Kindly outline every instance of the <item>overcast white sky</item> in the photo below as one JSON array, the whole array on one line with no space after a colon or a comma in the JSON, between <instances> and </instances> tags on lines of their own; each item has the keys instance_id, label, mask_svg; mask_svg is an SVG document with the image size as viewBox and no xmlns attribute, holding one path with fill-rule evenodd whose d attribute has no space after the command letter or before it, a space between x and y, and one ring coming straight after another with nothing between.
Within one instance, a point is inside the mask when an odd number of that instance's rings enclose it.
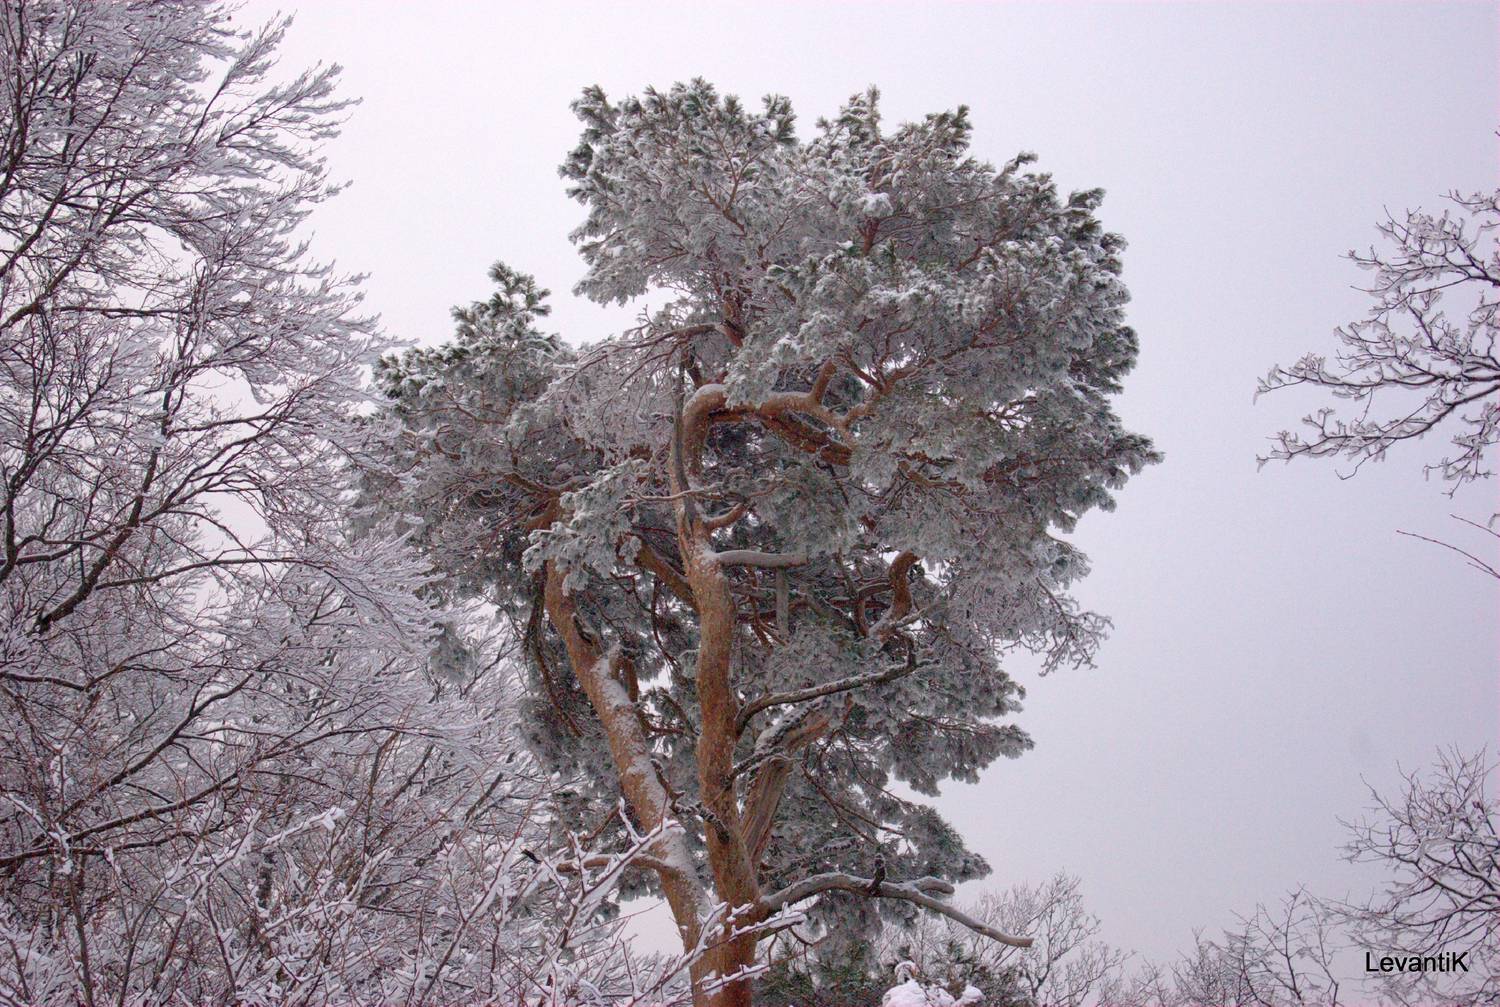
<instances>
[{"instance_id":1,"label":"overcast white sky","mask_svg":"<svg viewBox=\"0 0 1500 1007\"><path fill-rule=\"evenodd\" d=\"M316 249L346 269L370 272L367 297L393 336L435 342L447 337L449 306L487 295L486 266L501 258L555 290L554 326L572 341L603 338L623 319L568 295L582 268L565 236L580 217L554 170L578 134L567 104L585 84L600 83L614 96L698 75L748 99L784 92L808 126L855 91L878 84L889 122L968 103L979 155L998 162L1029 148L1066 188L1105 187L1104 222L1131 242L1124 262L1143 353L1118 407L1132 427L1154 436L1168 459L1127 486L1117 513L1088 516L1077 536L1096 564L1079 596L1116 620L1097 669L1038 678L1019 663L1036 751L992 768L979 785L951 789L940 806L996 868L990 884L1040 880L1061 867L1080 875L1110 942L1164 959L1186 946L1196 925L1214 929L1300 882L1333 896L1364 883L1339 857L1340 817L1359 814L1370 783L1390 783L1397 763L1420 768L1439 745L1494 746L1500 730L1496 583L1396 529L1459 537L1450 511L1482 519L1500 508L1492 482L1449 500L1420 472L1436 441L1342 482L1326 463L1256 469L1256 452L1318 400L1285 393L1251 404L1256 376L1310 348L1332 348L1331 328L1364 313L1361 276L1340 254L1371 242L1383 208L1437 207L1441 192L1496 185L1497 8L1487 4L1190 5L610 4L351 3L304 0L284 54L289 65L331 60L345 65L344 93L365 98L329 159L354 186L315 217ZM256 2L243 12L253 22L297 4Z\"/></svg>"}]
</instances>

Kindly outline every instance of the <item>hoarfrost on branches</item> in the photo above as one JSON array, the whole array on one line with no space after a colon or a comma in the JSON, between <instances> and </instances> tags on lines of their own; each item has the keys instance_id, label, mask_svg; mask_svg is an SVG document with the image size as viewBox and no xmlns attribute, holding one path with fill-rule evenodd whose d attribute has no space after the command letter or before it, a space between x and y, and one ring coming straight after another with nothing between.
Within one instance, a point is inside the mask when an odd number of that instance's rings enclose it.
<instances>
[{"instance_id":1,"label":"hoarfrost on branches","mask_svg":"<svg viewBox=\"0 0 1500 1007\"><path fill-rule=\"evenodd\" d=\"M1085 907L1079 878L1059 873L1040 884L1020 884L985 894L968 910L973 917L1002 930L1028 933L1035 939L1029 948L1017 948L992 942L951 920L923 920L910 927L884 934L879 944L881 960L903 959L931 983L951 991L979 985L988 1003L1017 1001L1041 1007L1083 1007L1120 980L1128 954L1097 939L1102 922Z\"/></svg>"},{"instance_id":2,"label":"hoarfrost on branches","mask_svg":"<svg viewBox=\"0 0 1500 1007\"><path fill-rule=\"evenodd\" d=\"M1420 211L1390 217L1378 227L1387 246L1349 257L1374 277L1368 291L1376 301L1366 318L1336 331L1341 344L1335 366L1322 354L1311 353L1289 366L1277 366L1260 382L1257 394L1298 385L1313 385L1354 404L1354 411L1344 416L1327 407L1303 418L1307 433L1281 432L1266 460L1339 456L1353 460L1355 470L1366 461L1383 459L1391 448L1442 429L1451 432L1451 450L1425 468L1449 484L1450 495L1465 483L1490 477L1487 454L1500 436L1500 362L1495 341L1500 334L1500 193L1450 194L1451 208L1437 214Z\"/></svg>"},{"instance_id":3,"label":"hoarfrost on branches","mask_svg":"<svg viewBox=\"0 0 1500 1007\"><path fill-rule=\"evenodd\" d=\"M1334 910L1361 943L1416 955L1436 955L1448 951L1470 951L1467 973L1382 976L1384 994L1398 1004L1500 1004L1500 802L1491 789L1496 766L1487 752L1444 751L1426 774L1406 773L1400 793L1388 796L1372 790L1372 816L1350 824L1351 837L1345 851L1352 861L1383 865L1391 875L1383 890L1362 902L1337 904Z\"/></svg>"},{"instance_id":4,"label":"hoarfrost on branches","mask_svg":"<svg viewBox=\"0 0 1500 1007\"><path fill-rule=\"evenodd\" d=\"M577 840L551 828L543 800L553 787L496 713L512 703L512 687L460 610L433 607L425 561L377 521L352 534L349 456L360 448L364 372L380 343L352 280L311 259L297 232L312 207L334 194L317 152L349 106L333 94L335 70L321 67L276 84L271 73L285 22L245 34L218 5L180 0L141 4L25 0L0 12L0 468L0 998L13 1003L306 1003L355 1002L582 1003L636 991L664 1002L687 957L647 969L621 952L609 905L619 872L661 835L616 827L612 843Z\"/></svg>"},{"instance_id":5,"label":"hoarfrost on branches","mask_svg":"<svg viewBox=\"0 0 1500 1007\"><path fill-rule=\"evenodd\" d=\"M686 832L665 837L625 890L664 895L687 945L695 943L704 904L728 904L745 924L795 904L844 941L926 907L1016 945L1026 940L972 919L943 900L954 884L989 871L932 809L895 792L896 780L928 795L1032 744L1012 720L1023 694L998 661L1008 647L1040 652L1050 667L1092 661L1106 620L1078 608L1066 591L1088 564L1062 536L1156 456L1147 439L1123 430L1109 403L1137 356L1119 272L1123 242L1097 222L1098 190L1063 195L1021 155L998 169L969 155L969 114L962 108L888 130L873 90L799 140L789 102L774 95L754 109L700 81L614 102L592 87L573 105L584 131L561 171L587 215L573 235L588 268L576 292L606 303L655 294L638 327L579 350L540 330L548 295L523 273L497 265L493 297L458 310L451 343L385 359L377 373L389 401L365 497L410 519L412 540L436 562L447 598L482 598L508 615L523 641L532 688L524 728L542 765L614 767L570 793L558 828L578 828L622 797L641 830L673 817ZM719 945L693 974L700 1003L747 1004L750 983L734 980L755 958L753 940Z\"/></svg>"},{"instance_id":6,"label":"hoarfrost on branches","mask_svg":"<svg viewBox=\"0 0 1500 1007\"><path fill-rule=\"evenodd\" d=\"M1387 876L1383 886L1367 898L1352 900L1321 898L1299 888L1274 906L1262 905L1215 941L1198 932L1191 949L1168 967L1147 962L1131 976L1117 976L1104 987L1100 1002L1127 1007L1189 1007L1254 1003L1273 1007L1370 1002L1416 1007L1421 1004L1448 1007L1500 1003L1500 907L1500 809L1488 788L1494 767L1486 752L1443 751L1427 774L1407 773L1399 794L1374 792L1370 818L1348 823L1348 859L1384 867ZM1363 993L1351 998L1349 986ZM1382 958L1392 970L1381 971Z\"/></svg>"}]
</instances>

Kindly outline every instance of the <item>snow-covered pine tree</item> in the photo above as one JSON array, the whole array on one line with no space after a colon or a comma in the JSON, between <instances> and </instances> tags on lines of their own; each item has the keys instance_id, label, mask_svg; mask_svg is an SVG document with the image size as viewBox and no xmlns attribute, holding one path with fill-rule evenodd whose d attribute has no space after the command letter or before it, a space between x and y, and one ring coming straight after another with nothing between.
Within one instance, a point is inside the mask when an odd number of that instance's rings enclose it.
<instances>
[{"instance_id":1,"label":"snow-covered pine tree","mask_svg":"<svg viewBox=\"0 0 1500 1007\"><path fill-rule=\"evenodd\" d=\"M1007 647L1043 653L1049 666L1091 661L1106 620L1080 609L1065 592L1087 563L1058 536L1156 457L1148 440L1123 430L1109 403L1138 352L1119 275L1122 243L1095 219L1100 191L1060 195L1022 154L998 170L969 155L970 121L964 108L885 131L871 90L799 140L788 101L770 96L757 112L697 81L614 103L595 87L574 104L585 131L561 170L588 216L573 235L588 266L577 292L605 303L653 295L639 327L580 350L538 330L547 294L528 277L499 265L493 298L460 310L452 343L386 360L379 371L393 414L386 475L371 475L370 495L406 513L455 594L486 597L511 616L524 637L534 689L527 713L535 750L554 767L596 766L593 785L572 794L560 825L596 823L622 794L640 829L682 821L640 865L639 886L663 894L688 945L716 902L734 906L743 925L813 898L813 921L854 938L886 914L905 919L922 907L956 917L1002 941L1018 941L954 910L940 897L989 868L931 808L897 794L894 783L931 795L945 778L971 781L998 756L1019 756L1032 742L1012 721L1022 692L998 662ZM700 1002L748 1004L755 939L724 941L694 974Z\"/></svg>"}]
</instances>

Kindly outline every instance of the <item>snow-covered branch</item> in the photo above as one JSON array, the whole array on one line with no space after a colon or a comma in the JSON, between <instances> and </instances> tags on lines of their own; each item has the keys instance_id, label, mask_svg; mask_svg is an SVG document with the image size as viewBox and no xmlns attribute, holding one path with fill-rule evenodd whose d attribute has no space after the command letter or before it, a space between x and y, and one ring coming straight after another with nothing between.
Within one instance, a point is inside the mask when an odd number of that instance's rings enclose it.
<instances>
[{"instance_id":1,"label":"snow-covered branch","mask_svg":"<svg viewBox=\"0 0 1500 1007\"><path fill-rule=\"evenodd\" d=\"M1303 418L1304 433L1280 431L1264 461L1311 457L1345 457L1356 470L1367 461L1381 461L1392 448L1442 430L1451 432L1451 451L1425 466L1450 484L1449 495L1468 482L1489 477L1488 457L1500 435L1500 248L1500 192L1449 196L1453 207L1438 214L1413 210L1401 218L1389 217L1379 228L1386 246L1349 257L1374 276L1369 292L1375 300L1366 318L1338 330L1337 364L1314 352L1291 365L1275 367L1259 382L1256 395L1305 384L1357 405L1348 416L1324 407Z\"/></svg>"},{"instance_id":2,"label":"snow-covered branch","mask_svg":"<svg viewBox=\"0 0 1500 1007\"><path fill-rule=\"evenodd\" d=\"M937 878L927 877L908 882L895 883L860 877L840 872L828 872L811 876L765 896L761 903L768 911L795 905L824 892L841 891L872 898L888 898L912 903L942 915L979 934L1006 945L1019 948L1030 947L1034 939L1005 933L973 917L936 896L953 894L952 884Z\"/></svg>"},{"instance_id":3,"label":"snow-covered branch","mask_svg":"<svg viewBox=\"0 0 1500 1007\"><path fill-rule=\"evenodd\" d=\"M757 714L774 707L799 704L832 695L885 684L918 672L929 665L914 661L910 661L904 664L891 666L881 671L852 676L815 686L764 696L750 702L743 707L739 716L739 728L742 732Z\"/></svg>"}]
</instances>

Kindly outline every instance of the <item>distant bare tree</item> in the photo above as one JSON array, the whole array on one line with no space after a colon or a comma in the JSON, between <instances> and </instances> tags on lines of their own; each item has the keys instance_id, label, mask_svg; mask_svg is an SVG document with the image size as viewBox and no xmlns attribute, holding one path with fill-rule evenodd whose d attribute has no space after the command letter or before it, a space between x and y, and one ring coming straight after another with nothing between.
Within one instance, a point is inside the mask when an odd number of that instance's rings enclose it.
<instances>
[{"instance_id":1,"label":"distant bare tree","mask_svg":"<svg viewBox=\"0 0 1500 1007\"><path fill-rule=\"evenodd\" d=\"M1222 942L1211 946L1222 977L1219 983L1236 992L1237 1001L1271 1006L1316 1004L1338 1007L1340 984L1333 971L1333 956L1337 941L1335 928L1321 904L1304 890L1299 888L1274 907L1259 905L1249 917L1242 917L1238 926L1225 934Z\"/></svg>"},{"instance_id":2,"label":"distant bare tree","mask_svg":"<svg viewBox=\"0 0 1500 1007\"><path fill-rule=\"evenodd\" d=\"M972 916L997 929L1011 928L1034 936L1031 948L1014 948L987 940L947 920L918 919L910 930L891 930L882 938L881 957L883 961L911 960L923 977L958 992L969 982L986 992L989 1004L1004 996L1034 1007L1079 1007L1113 984L1129 955L1095 938L1101 921L1084 906L1080 879L1062 872L1038 885L1021 884L983 895L970 909Z\"/></svg>"},{"instance_id":3,"label":"distant bare tree","mask_svg":"<svg viewBox=\"0 0 1500 1007\"><path fill-rule=\"evenodd\" d=\"M1124 1007L1240 1007L1247 1004L1262 1007L1338 1007L1341 987L1332 967L1336 928L1322 905L1300 888L1274 907L1262 905L1216 942L1196 933L1193 948L1167 969L1148 965L1128 980L1109 984L1102 992L1099 1003Z\"/></svg>"},{"instance_id":4,"label":"distant bare tree","mask_svg":"<svg viewBox=\"0 0 1500 1007\"><path fill-rule=\"evenodd\" d=\"M1382 892L1361 903L1335 907L1362 947L1389 949L1391 953L1422 956L1468 951L1468 972L1387 975L1382 983L1382 993L1401 1004L1500 1004L1500 830L1500 801L1487 792L1488 777L1494 770L1485 753L1444 752L1428 775L1406 774L1403 792L1392 798L1373 791L1373 818L1352 824L1348 855L1352 861L1376 863L1389 868L1393 876Z\"/></svg>"},{"instance_id":5,"label":"distant bare tree","mask_svg":"<svg viewBox=\"0 0 1500 1007\"><path fill-rule=\"evenodd\" d=\"M1175 985L1175 978L1170 968L1154 961L1143 961L1130 973L1121 973L1109 978L1101 987L1098 1003L1104 1007L1178 1007L1178 999Z\"/></svg>"},{"instance_id":6,"label":"distant bare tree","mask_svg":"<svg viewBox=\"0 0 1500 1007\"><path fill-rule=\"evenodd\" d=\"M1318 899L1299 888L1274 909L1262 906L1215 942L1196 934L1193 949L1169 967L1147 963L1130 976L1105 984L1098 1002L1121 1007L1195 1007L1337 1005L1343 993L1333 960L1336 950L1354 951L1355 971L1363 971L1366 951L1375 959L1465 955L1463 969L1379 972L1366 983L1366 998L1402 1005L1491 1005L1500 1003L1500 804L1485 790L1492 767L1485 754L1446 752L1427 775L1406 774L1404 791L1394 798L1374 792L1371 818L1348 825L1352 837L1346 849L1350 860L1387 867L1392 876L1381 892L1353 903Z\"/></svg>"}]
</instances>

